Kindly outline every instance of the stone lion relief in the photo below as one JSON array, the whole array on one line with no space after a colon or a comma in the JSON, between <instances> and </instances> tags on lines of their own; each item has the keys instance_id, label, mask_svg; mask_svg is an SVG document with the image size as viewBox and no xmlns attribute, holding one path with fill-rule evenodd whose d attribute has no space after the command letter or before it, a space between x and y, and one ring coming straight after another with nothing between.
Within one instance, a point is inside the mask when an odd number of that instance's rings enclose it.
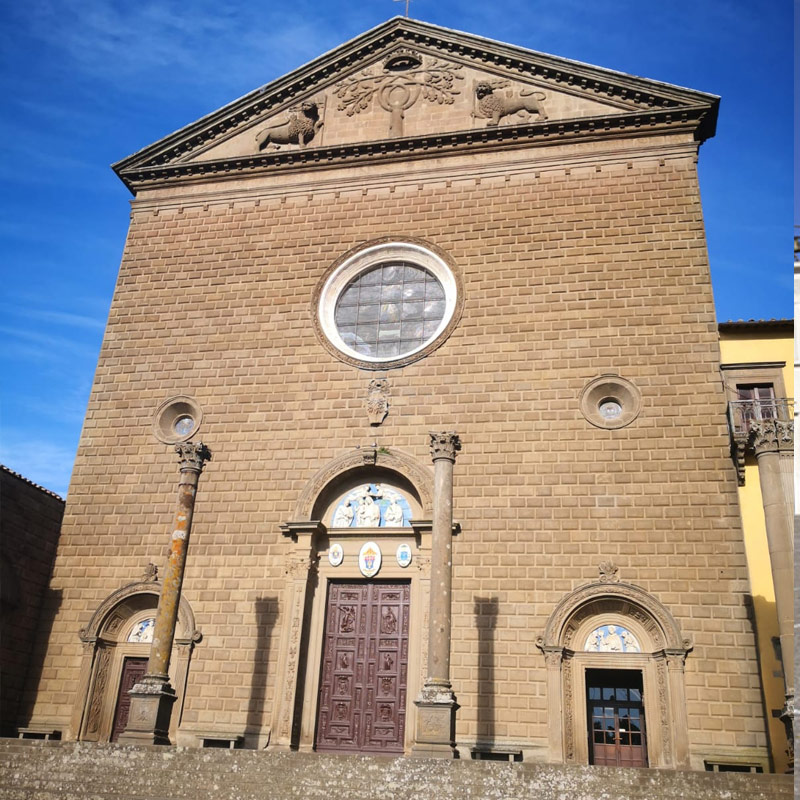
<instances>
[{"instance_id":1,"label":"stone lion relief","mask_svg":"<svg viewBox=\"0 0 800 800\"><path fill-rule=\"evenodd\" d=\"M548 118L541 103L546 99L545 93L534 90L520 90L517 94L510 90L501 95L498 90L508 85L508 81L480 81L475 84L476 110L473 114L474 118L488 118L487 127L498 126L503 118L523 112L530 114L537 114L542 121Z\"/></svg>"},{"instance_id":2,"label":"stone lion relief","mask_svg":"<svg viewBox=\"0 0 800 800\"><path fill-rule=\"evenodd\" d=\"M264 149L271 144L276 147L287 144L296 144L302 149L311 141L323 126L323 122L320 117L320 109L317 101L304 101L300 107L289 114L288 120L268 126L259 131L256 136L256 143L259 151Z\"/></svg>"}]
</instances>

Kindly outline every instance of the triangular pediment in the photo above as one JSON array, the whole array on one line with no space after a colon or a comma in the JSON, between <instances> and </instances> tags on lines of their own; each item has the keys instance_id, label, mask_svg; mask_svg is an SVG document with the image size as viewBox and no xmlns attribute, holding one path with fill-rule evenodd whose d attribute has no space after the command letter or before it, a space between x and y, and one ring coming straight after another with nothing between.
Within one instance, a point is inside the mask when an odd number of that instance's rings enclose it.
<instances>
[{"instance_id":1,"label":"triangular pediment","mask_svg":"<svg viewBox=\"0 0 800 800\"><path fill-rule=\"evenodd\" d=\"M368 157L404 156L422 147L427 151L497 143L586 135L613 135L616 130L659 126L689 128L702 140L713 134L718 97L535 52L404 18L395 18L114 165L115 170L131 188L147 183L241 169L267 169L289 164L310 164Z\"/></svg>"}]
</instances>

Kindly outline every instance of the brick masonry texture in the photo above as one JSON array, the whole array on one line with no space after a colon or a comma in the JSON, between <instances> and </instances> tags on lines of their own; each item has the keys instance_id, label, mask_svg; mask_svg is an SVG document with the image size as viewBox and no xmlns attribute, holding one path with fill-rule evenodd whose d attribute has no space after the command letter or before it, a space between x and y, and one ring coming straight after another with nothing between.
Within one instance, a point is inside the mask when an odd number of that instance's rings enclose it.
<instances>
[{"instance_id":1,"label":"brick masonry texture","mask_svg":"<svg viewBox=\"0 0 800 800\"><path fill-rule=\"evenodd\" d=\"M623 581L640 585L666 605L694 646L685 665L691 751L697 755L727 748L763 748L766 742L753 631L746 608L747 579L733 468L729 458L716 328L694 158L613 159L583 169L497 169L494 177L433 177L387 187L293 194L290 183L259 199L233 186L225 203L182 203L179 189L160 205L157 198L136 203L73 476L52 590L62 593L36 698L35 715L67 724L75 701L81 652L77 633L108 593L139 578L146 563L164 564L178 473L176 455L151 436L151 416L164 398L192 394L204 409L201 438L214 451L200 484L184 589L204 638L192 657L183 726L257 731L273 724L276 707L276 664L285 612L283 562L289 547L279 532L310 477L329 460L368 442L402 450L429 464L427 430L458 430L464 444L455 466L455 515L464 528L454 542L452 681L459 701L457 738L491 737L545 746L548 731L544 658L534 644L555 606L570 590L596 579L599 562L613 559ZM369 428L363 400L372 373L346 365L326 353L313 332L311 297L329 265L351 248L379 237L427 240L446 253L463 279L465 303L462 320L444 345L419 362L391 372L391 412L380 429ZM619 373L640 388L644 407L635 423L616 432L594 428L581 415L577 398L586 382L602 373ZM491 681L482 663L475 604L497 600ZM259 636L257 609L266 602L279 611L271 629ZM265 680L263 705L250 699Z\"/></svg>"}]
</instances>

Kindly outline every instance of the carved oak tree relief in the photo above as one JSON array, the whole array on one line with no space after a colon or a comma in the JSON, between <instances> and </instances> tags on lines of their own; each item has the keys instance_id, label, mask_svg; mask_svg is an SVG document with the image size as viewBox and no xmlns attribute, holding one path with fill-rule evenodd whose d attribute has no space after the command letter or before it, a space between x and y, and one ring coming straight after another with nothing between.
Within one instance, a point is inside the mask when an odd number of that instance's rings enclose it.
<instances>
[{"instance_id":1,"label":"carved oak tree relief","mask_svg":"<svg viewBox=\"0 0 800 800\"><path fill-rule=\"evenodd\" d=\"M350 117L367 109L376 103L390 115L388 137L401 137L406 112L422 97L426 102L450 106L460 91L455 84L464 79L462 72L458 67L438 59L430 59L426 66L420 55L411 50L401 49L390 55L384 62L382 70L374 75L374 68L369 68L338 86L334 91L340 100L337 110L344 111Z\"/></svg>"}]
</instances>

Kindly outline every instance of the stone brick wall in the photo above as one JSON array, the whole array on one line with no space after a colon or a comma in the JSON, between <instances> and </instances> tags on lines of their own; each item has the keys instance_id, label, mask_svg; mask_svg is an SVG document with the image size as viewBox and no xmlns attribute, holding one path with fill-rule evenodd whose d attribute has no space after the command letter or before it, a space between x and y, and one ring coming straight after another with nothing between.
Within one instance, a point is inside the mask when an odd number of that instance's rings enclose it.
<instances>
[{"instance_id":1,"label":"stone brick wall","mask_svg":"<svg viewBox=\"0 0 800 800\"><path fill-rule=\"evenodd\" d=\"M744 748L764 754L765 733L753 634L745 603L747 580L733 468L729 460L717 336L692 142L642 139L605 148L589 145L401 164L372 171L356 168L151 190L137 199L73 476L53 586L63 593L36 702L37 715L68 721L75 702L81 653L77 632L108 593L138 578L147 562L164 563L177 476L175 453L152 438L151 419L158 404L171 395L191 394L205 411L201 437L215 454L201 478L184 590L205 638L194 653L182 725L188 728L267 728L276 712L276 663L285 610L283 560L288 547L279 531L310 477L327 461L368 442L401 449L428 463L427 430L457 429L465 446L455 466L455 515L464 528L454 543L453 685L459 700L458 740L492 737L544 748L548 730L544 657L534 645L555 605L572 589L596 579L598 563L611 558L624 581L640 585L666 605L695 646L686 663L690 745L696 765L707 755ZM428 241L448 254L464 281L464 318L444 345L422 361L391 372L391 412L381 428L370 429L363 403L371 373L341 363L323 350L312 329L312 293L331 263L348 250L375 237L412 237ZM616 432L593 428L581 415L577 399L585 383L601 373L619 373L641 389L643 409L635 423ZM484 602L498 610L490 641L476 623L475 607ZM275 603L279 613L264 642L257 608ZM262 678L266 686L254 710L251 699Z\"/></svg>"},{"instance_id":2,"label":"stone brick wall","mask_svg":"<svg viewBox=\"0 0 800 800\"><path fill-rule=\"evenodd\" d=\"M57 599L52 592L48 598L48 584L56 551L64 509L64 501L58 496L32 483L5 467L0 466L0 591L0 617L2 645L0 649L0 728L2 735L12 735L17 726L26 724L27 709L21 703L26 677L38 674L41 659L34 654L37 627L46 630Z\"/></svg>"}]
</instances>

